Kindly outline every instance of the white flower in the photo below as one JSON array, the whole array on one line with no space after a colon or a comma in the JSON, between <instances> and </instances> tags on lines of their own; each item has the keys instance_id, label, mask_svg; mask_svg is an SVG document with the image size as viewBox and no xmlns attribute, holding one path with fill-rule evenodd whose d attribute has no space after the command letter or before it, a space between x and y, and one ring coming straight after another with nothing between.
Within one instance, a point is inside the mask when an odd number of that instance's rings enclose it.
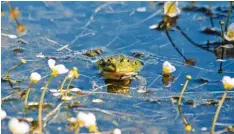
<instances>
[{"instance_id":1,"label":"white flower","mask_svg":"<svg viewBox=\"0 0 234 134\"><path fill-rule=\"evenodd\" d=\"M91 126L96 126L96 118L94 114L93 113L89 113L87 114L83 112L79 112L77 116L77 119L83 122L85 127L87 127L87 128Z\"/></svg>"},{"instance_id":2,"label":"white flower","mask_svg":"<svg viewBox=\"0 0 234 134\"><path fill-rule=\"evenodd\" d=\"M5 111L1 109L1 120L3 120L7 115Z\"/></svg>"},{"instance_id":3,"label":"white flower","mask_svg":"<svg viewBox=\"0 0 234 134\"><path fill-rule=\"evenodd\" d=\"M13 118L9 121L8 126L10 130L13 134L26 134L30 131L30 127L28 123L25 121L20 121L16 118Z\"/></svg>"},{"instance_id":4,"label":"white flower","mask_svg":"<svg viewBox=\"0 0 234 134\"><path fill-rule=\"evenodd\" d=\"M178 2L172 1L167 1L169 2L165 2L164 5L164 14L170 17L175 17L179 15L181 11L180 10L178 7Z\"/></svg>"},{"instance_id":5,"label":"white flower","mask_svg":"<svg viewBox=\"0 0 234 134\"><path fill-rule=\"evenodd\" d=\"M234 23L232 23L228 28L227 32L228 33L224 34L224 38L228 41L234 41Z\"/></svg>"},{"instance_id":6,"label":"white flower","mask_svg":"<svg viewBox=\"0 0 234 134\"><path fill-rule=\"evenodd\" d=\"M121 134L121 130L118 128L117 128L113 130L112 134Z\"/></svg>"},{"instance_id":7,"label":"white flower","mask_svg":"<svg viewBox=\"0 0 234 134\"><path fill-rule=\"evenodd\" d=\"M163 68L163 73L167 74L170 73L177 71L176 70L175 66L173 66L170 62L166 61L163 63L163 67L162 70Z\"/></svg>"},{"instance_id":8,"label":"white flower","mask_svg":"<svg viewBox=\"0 0 234 134\"><path fill-rule=\"evenodd\" d=\"M48 62L48 64L50 68L52 71L52 75L57 76L57 75L67 73L69 71L65 66L61 64L57 65L55 65L56 61L52 59L49 59Z\"/></svg>"},{"instance_id":9,"label":"white flower","mask_svg":"<svg viewBox=\"0 0 234 134\"><path fill-rule=\"evenodd\" d=\"M224 86L225 89L230 90L234 88L234 78L232 78L228 76L224 76L222 80L222 82Z\"/></svg>"},{"instance_id":10,"label":"white flower","mask_svg":"<svg viewBox=\"0 0 234 134\"><path fill-rule=\"evenodd\" d=\"M32 72L34 73L31 73L30 77L30 81L33 83L37 83L41 78L41 75L36 72Z\"/></svg>"}]
</instances>

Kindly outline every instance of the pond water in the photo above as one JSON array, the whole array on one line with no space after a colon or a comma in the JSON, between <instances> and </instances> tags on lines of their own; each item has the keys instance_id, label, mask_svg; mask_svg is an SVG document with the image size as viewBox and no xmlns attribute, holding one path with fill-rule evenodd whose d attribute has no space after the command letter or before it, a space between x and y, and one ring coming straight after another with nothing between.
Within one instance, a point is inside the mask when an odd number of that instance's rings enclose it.
<instances>
[{"instance_id":1,"label":"pond water","mask_svg":"<svg viewBox=\"0 0 234 134\"><path fill-rule=\"evenodd\" d=\"M9 68L19 63L19 59L24 58L28 63L17 68L10 73L10 77L16 80L23 80L18 84L14 84L12 88L7 82L1 82L1 97L3 98L11 94L18 89L25 90L30 83L29 78L30 74L35 71L41 74L43 78L38 84L34 85L28 101L33 101L38 102L44 85L47 81L50 70L47 63L48 59L37 57L39 53L55 58L57 63L63 64L68 68L77 67L81 76L77 79L74 79L72 86L79 88L89 95L76 95L72 102L80 101L80 106L69 108L68 111L63 103L58 113L47 121L47 125L44 129L44 133L74 133L74 131L69 130L67 120L67 112L74 118L79 111L92 112L95 114L100 132L109 132L116 128L120 128L123 133L145 133L149 134L158 133L173 133L178 134L185 133L183 122L178 114L177 107L177 103L173 103L171 99L173 97L179 96L187 75L191 75L192 77L185 92L182 107L183 113L194 129L192 133L209 133L213 117L216 111L217 105L201 105L211 99L217 102L222 95L224 90L221 80L224 75L234 77L234 70L233 49L226 57L225 62L223 62L222 73L218 73L220 63L212 50L218 45L210 45L210 51L197 47L186 39L176 28L172 28L169 33L174 43L186 58L192 58L196 60L196 65L192 66L184 65L184 60L171 44L164 30L154 30L148 28L152 25L157 24L163 19L163 4L160 2L11 2L12 7L18 7L21 13L19 21L25 25L27 29L27 33L18 39L12 39L5 36L1 36L1 70L2 76L6 73ZM145 64L139 74L147 81L146 87L147 93L138 93L139 83L138 79L133 79L129 88L129 92L124 94L107 92L104 79L102 78L96 65L96 61L101 58L119 54L133 57L131 52L140 52L144 54L146 58L138 58ZM202 32L203 29L212 27L220 31L219 21L226 21L229 7L229 2L223 2L212 2L211 10L213 14L211 24L210 17L202 10L185 10L185 8L190 6L191 2L179 2L179 8L181 8L181 12L176 24L195 42L199 44L206 44L208 40L211 42L222 42L220 36L213 34L207 34ZM234 125L234 99L233 101L234 93L231 91L227 93L230 100L225 101L218 119L216 129L220 130L224 128L228 125ZM19 99L9 100L1 103L1 108L5 110L9 117L25 118L24 104L23 100ZM2 2L1 5L5 15L1 17L1 33L17 35L15 22L10 19L6 2ZM170 86L165 87L162 81L162 65L164 61L170 61L176 68L176 72L172 73L176 80ZM61 102L58 98L48 91L44 101L51 104L53 108L48 108L43 111L43 117L47 114ZM95 49L97 48L103 48L103 53L96 57L91 58L81 55L87 50ZM48 89L56 89L60 87L65 75L59 75L52 82ZM9 119L4 119L1 123L1 132L5 134L9 133L8 124ZM209 9L210 2L195 2L195 7ZM37 120L37 110L29 110L27 116ZM234 14L232 13L230 17L229 24L234 23ZM103 103L93 103L92 99L102 99ZM88 133L87 129L81 129L80 133ZM192 100L196 104L192 106L187 102ZM60 48L68 44L67 48ZM22 51L12 51L18 49Z\"/></svg>"}]
</instances>

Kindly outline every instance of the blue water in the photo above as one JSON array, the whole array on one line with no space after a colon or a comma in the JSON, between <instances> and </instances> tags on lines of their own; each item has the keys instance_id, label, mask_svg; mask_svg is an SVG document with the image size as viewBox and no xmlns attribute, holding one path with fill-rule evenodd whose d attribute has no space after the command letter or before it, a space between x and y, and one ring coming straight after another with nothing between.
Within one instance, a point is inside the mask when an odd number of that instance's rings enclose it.
<instances>
[{"instance_id":1,"label":"blue water","mask_svg":"<svg viewBox=\"0 0 234 134\"><path fill-rule=\"evenodd\" d=\"M10 75L13 79L24 80L20 85L14 85L22 90L26 89L29 83L29 77L30 73L35 71L44 76L48 75L50 72L46 59L35 57L39 53L57 58L57 63L65 64L66 67L70 69L75 66L79 69L80 77L71 84L85 91L92 91L94 83L103 87L88 96L77 96L73 101L80 101L82 106L69 109L69 113L75 117L78 111L91 111L96 115L98 127L101 132L109 131L115 128L119 128L125 133L144 133L153 134L160 133L164 134L169 133L174 133L178 134L185 133L183 127L183 123L180 117L177 117L177 105L169 100L173 96L179 96L182 85L185 80L185 76L189 74L192 78L185 93L184 102L187 100L194 100L198 105L193 107L184 103L182 107L184 114L194 129L193 133L208 133L217 106L203 106L199 105L209 99L217 100L222 96L223 90L221 80L224 75L234 77L234 61L231 57L224 62L222 75L218 73L220 63L216 61L216 57L213 52L208 52L197 47L188 42L177 30L169 31L173 41L186 57L195 59L198 63L193 67L184 65L182 57L177 53L170 43L164 31L154 30L150 30L148 26L161 22L163 15L163 8L160 4L151 2L36 2L11 2L13 7L18 7L21 12L20 22L26 26L28 31L27 34L21 37L28 44L17 43L17 39L11 39L1 35L1 55L1 70L2 76L11 67L19 63L18 59L23 58L29 62L14 70ZM139 74L147 79L147 90L152 91L147 94L141 94L137 92L138 84L137 80L133 80L130 91L128 95L107 93L104 81L100 76L95 63L96 59L85 59L77 55L73 56L67 60L63 58L73 54L66 49L62 50L59 54L55 51L66 44L74 52L79 52L100 47L104 49L103 57L119 54L130 56L132 51L137 51L151 56L147 59L143 59L144 67ZM198 43L203 44L207 42L221 41L220 37L201 33L201 30L211 26L209 17L202 12L196 11L191 12L182 10L181 14L176 22L191 39ZM66 118L66 108L64 104L57 116L50 120L45 128L45 133L75 133L68 129ZM225 102L217 122L225 125L217 125L216 129L220 130L224 128L226 124L230 124L234 125L233 92L230 91L227 96L233 99ZM162 83L161 73L162 63L167 60L175 65L177 70L173 75L177 78L170 87L164 87ZM23 101L19 99L15 101L8 101L1 104L2 109L6 111L9 117L14 117L25 118L24 111ZM229 2L212 2L211 9L215 17L213 19L215 29L220 30L219 20L225 21L227 13L217 10L218 6L228 11L229 6ZM2 1L1 6L5 13L1 18L2 33L13 34L17 34L15 29L16 25L9 17L6 3ZM38 101L43 87L48 77L46 77L34 86L29 101ZM1 94L2 98L11 94L14 90L7 83L1 82ZM50 103L55 107L59 104L59 100L48 91L44 101ZM65 75L62 75L55 78L49 88L55 89L59 87ZM10 133L7 124L9 119L2 120L1 131L5 134ZM196 7L208 7L210 2L196 2ZM37 120L37 111L29 111L29 116ZM181 8L189 6L191 2L179 2L179 7ZM91 101L96 98L101 98L104 102L101 104L96 104ZM25 50L21 53L16 53L11 50L15 48L21 48ZM202 83L197 78L203 78L209 80L209 83ZM141 7L147 8L143 13L136 10ZM232 12L229 23L234 22L234 14ZM43 113L44 116L53 109L47 109ZM201 132L201 127L207 127L207 131ZM112 114L106 114L100 110L107 110ZM87 129L81 129L81 132L87 132ZM217 17L216 14L223 15ZM49 41L50 39L58 43ZM57 129L61 127L61 132Z\"/></svg>"}]
</instances>

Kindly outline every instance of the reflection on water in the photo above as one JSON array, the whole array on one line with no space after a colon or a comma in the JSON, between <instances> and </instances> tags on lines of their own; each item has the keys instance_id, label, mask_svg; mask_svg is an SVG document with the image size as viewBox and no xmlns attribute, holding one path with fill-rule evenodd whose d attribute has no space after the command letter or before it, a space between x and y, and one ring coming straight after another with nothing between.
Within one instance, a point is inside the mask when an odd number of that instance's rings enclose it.
<instances>
[{"instance_id":1,"label":"reflection on water","mask_svg":"<svg viewBox=\"0 0 234 134\"><path fill-rule=\"evenodd\" d=\"M115 80L107 79L106 78L105 83L107 86L107 92L114 93L128 94L129 92L129 88L132 80L131 79L121 80Z\"/></svg>"}]
</instances>

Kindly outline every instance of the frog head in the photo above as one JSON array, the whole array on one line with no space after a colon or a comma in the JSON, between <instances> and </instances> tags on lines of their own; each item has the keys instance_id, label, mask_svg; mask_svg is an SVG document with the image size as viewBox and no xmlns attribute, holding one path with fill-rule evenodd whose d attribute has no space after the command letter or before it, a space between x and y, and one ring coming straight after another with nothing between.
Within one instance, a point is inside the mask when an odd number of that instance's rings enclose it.
<instances>
[{"instance_id":1,"label":"frog head","mask_svg":"<svg viewBox=\"0 0 234 134\"><path fill-rule=\"evenodd\" d=\"M137 73L142 69L143 65L144 64L140 61L136 59L131 58L123 55L117 55L109 57L97 61L97 65L99 69L99 70L108 72L123 73L128 73L133 72Z\"/></svg>"}]
</instances>

